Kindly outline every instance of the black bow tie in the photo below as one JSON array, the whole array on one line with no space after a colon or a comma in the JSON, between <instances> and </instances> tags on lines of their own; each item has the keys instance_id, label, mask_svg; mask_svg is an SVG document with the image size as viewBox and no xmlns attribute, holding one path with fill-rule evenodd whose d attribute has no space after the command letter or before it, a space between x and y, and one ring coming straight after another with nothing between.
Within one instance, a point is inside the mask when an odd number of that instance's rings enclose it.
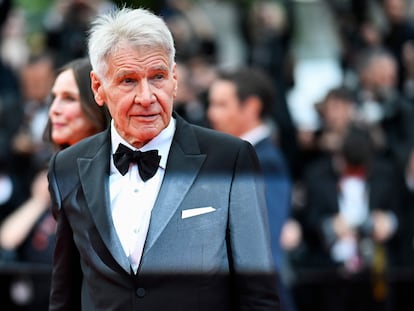
<instances>
[{"instance_id":1,"label":"black bow tie","mask_svg":"<svg viewBox=\"0 0 414 311\"><path fill-rule=\"evenodd\" d=\"M141 177L144 182L154 176L158 168L161 157L156 150L150 150L145 152L137 151L132 150L123 144L119 144L119 145L116 151L113 155L114 163L117 168L122 175L125 175L128 171L130 162L138 164L139 173Z\"/></svg>"}]
</instances>

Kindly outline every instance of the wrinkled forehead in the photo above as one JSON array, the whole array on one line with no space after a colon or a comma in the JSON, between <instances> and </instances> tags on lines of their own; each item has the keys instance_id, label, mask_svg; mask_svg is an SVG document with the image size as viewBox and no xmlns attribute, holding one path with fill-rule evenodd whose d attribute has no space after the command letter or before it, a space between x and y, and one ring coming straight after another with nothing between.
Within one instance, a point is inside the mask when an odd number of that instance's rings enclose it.
<instances>
[{"instance_id":1,"label":"wrinkled forehead","mask_svg":"<svg viewBox=\"0 0 414 311\"><path fill-rule=\"evenodd\" d=\"M150 44L142 44L139 42L130 42L125 40L121 40L116 44L114 45L105 53L103 58L99 60L98 67L96 70L98 75L102 78L107 74L109 68L113 61L119 54L124 52L125 50L129 50L138 55L143 55L148 54L155 51L162 53L167 61L167 65L170 71L174 66L174 60L168 48L161 44L154 43Z\"/></svg>"}]
</instances>

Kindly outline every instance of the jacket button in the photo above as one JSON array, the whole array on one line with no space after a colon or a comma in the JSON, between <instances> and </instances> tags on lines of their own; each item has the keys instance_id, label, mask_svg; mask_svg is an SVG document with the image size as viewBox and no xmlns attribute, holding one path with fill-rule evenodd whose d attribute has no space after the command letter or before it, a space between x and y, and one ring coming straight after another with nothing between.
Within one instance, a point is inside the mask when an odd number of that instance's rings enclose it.
<instances>
[{"instance_id":1,"label":"jacket button","mask_svg":"<svg viewBox=\"0 0 414 311\"><path fill-rule=\"evenodd\" d=\"M137 297L142 298L145 296L146 292L144 288L138 288L137 290L136 288L136 293Z\"/></svg>"}]
</instances>

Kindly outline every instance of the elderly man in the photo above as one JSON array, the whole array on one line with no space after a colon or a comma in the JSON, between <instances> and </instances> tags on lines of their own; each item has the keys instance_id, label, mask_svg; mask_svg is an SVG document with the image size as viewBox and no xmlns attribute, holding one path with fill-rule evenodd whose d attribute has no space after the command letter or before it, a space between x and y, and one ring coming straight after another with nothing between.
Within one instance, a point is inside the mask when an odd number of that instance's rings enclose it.
<instances>
[{"instance_id":1,"label":"elderly man","mask_svg":"<svg viewBox=\"0 0 414 311\"><path fill-rule=\"evenodd\" d=\"M239 139L187 123L172 111L177 88L177 79L173 38L162 19L146 10L125 8L100 17L93 23L89 38L89 53L92 65L92 87L98 104L107 106L113 119L109 130L56 154L50 161L49 181L54 210L58 223L50 305L50 310L189 310L280 310L269 238L263 182L255 152L251 145Z\"/></svg>"}]
</instances>

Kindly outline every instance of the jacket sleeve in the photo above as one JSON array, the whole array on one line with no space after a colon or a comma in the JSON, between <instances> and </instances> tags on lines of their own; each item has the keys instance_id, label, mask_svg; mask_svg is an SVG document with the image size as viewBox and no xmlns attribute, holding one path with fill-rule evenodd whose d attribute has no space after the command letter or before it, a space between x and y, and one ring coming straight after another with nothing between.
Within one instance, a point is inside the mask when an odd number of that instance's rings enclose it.
<instances>
[{"instance_id":1,"label":"jacket sleeve","mask_svg":"<svg viewBox=\"0 0 414 311\"><path fill-rule=\"evenodd\" d=\"M228 234L228 240L230 248L231 262L231 268L234 274L234 278L238 310L280 310L279 299L276 287L276 275L270 245L270 240L263 178L254 148L246 142L241 148L236 161L230 199Z\"/></svg>"},{"instance_id":2,"label":"jacket sleeve","mask_svg":"<svg viewBox=\"0 0 414 311\"><path fill-rule=\"evenodd\" d=\"M56 243L54 252L50 299L49 311L66 310L81 310L80 301L80 292L82 276L78 251L73 240L73 235L71 227L66 217L64 208L62 208L62 194L59 185L59 181L55 173L56 159L56 154L51 160L49 168L49 189L51 196L53 213L57 221L56 238Z\"/></svg>"}]
</instances>

